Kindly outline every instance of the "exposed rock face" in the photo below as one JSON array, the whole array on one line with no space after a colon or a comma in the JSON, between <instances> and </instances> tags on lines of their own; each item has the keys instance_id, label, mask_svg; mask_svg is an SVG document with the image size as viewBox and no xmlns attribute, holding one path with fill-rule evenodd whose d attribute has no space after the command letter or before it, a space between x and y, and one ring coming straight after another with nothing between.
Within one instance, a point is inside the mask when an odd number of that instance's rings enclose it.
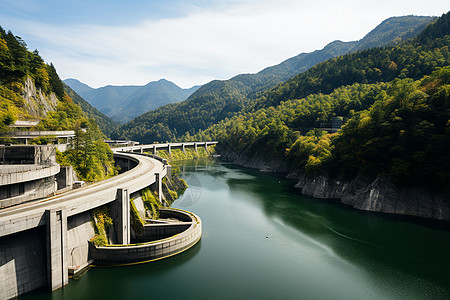
<instances>
[{"instance_id":1,"label":"exposed rock face","mask_svg":"<svg viewBox=\"0 0 450 300\"><path fill-rule=\"evenodd\" d=\"M266 157L266 153L256 153L250 157L246 155L240 154L234 151L230 150L226 150L220 149L221 158L232 163L246 167L250 168L257 169L263 172L282 173L288 173L289 171L288 165L284 162L277 159L271 159L270 157Z\"/></svg>"},{"instance_id":2,"label":"exposed rock face","mask_svg":"<svg viewBox=\"0 0 450 300\"><path fill-rule=\"evenodd\" d=\"M356 178L351 181L344 181L337 179L331 179L325 175L321 175L310 178L300 174L299 180L296 187L301 189L303 194L318 198L334 198L339 199L341 203L348 205L361 210L372 211L421 217L444 220L450 221L450 188L438 193L434 193L423 188L415 187L400 187L396 186L386 178L379 177L372 181L359 177Z\"/></svg>"},{"instance_id":3,"label":"exposed rock face","mask_svg":"<svg viewBox=\"0 0 450 300\"><path fill-rule=\"evenodd\" d=\"M221 149L220 153L223 159L242 166L256 169L266 172L289 173L287 177L298 180L295 187L300 188L304 195L325 199L337 199L342 203L361 210L415 216L450 221L450 187L439 193L434 193L421 187L399 187L395 185L386 178L381 177L371 180L360 176L350 181L339 178L331 178L325 174L308 177L296 170L290 170L288 163L275 159L267 159L263 153L256 153L249 158L245 155L241 155L231 150Z\"/></svg>"},{"instance_id":4,"label":"exposed rock face","mask_svg":"<svg viewBox=\"0 0 450 300\"><path fill-rule=\"evenodd\" d=\"M48 96L44 95L41 90L42 89L37 89L31 77L28 76L24 83L23 97L25 100L25 109L29 114L34 116L45 117L49 111L55 111L57 106L57 100L56 96L53 92Z\"/></svg>"}]
</instances>

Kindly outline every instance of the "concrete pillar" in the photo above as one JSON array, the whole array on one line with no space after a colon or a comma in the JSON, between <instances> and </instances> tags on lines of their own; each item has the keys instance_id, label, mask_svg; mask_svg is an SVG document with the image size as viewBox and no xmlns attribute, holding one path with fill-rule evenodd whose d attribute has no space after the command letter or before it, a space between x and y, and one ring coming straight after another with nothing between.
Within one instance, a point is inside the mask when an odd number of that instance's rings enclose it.
<instances>
[{"instance_id":1,"label":"concrete pillar","mask_svg":"<svg viewBox=\"0 0 450 300\"><path fill-rule=\"evenodd\" d=\"M157 155L157 150L156 146L157 145L153 146L153 155Z\"/></svg>"},{"instance_id":2,"label":"concrete pillar","mask_svg":"<svg viewBox=\"0 0 450 300\"><path fill-rule=\"evenodd\" d=\"M172 145L168 144L168 153L171 154L171 146Z\"/></svg>"},{"instance_id":3,"label":"concrete pillar","mask_svg":"<svg viewBox=\"0 0 450 300\"><path fill-rule=\"evenodd\" d=\"M143 147L140 147L140 153L141 153L145 152L143 151Z\"/></svg>"},{"instance_id":4,"label":"concrete pillar","mask_svg":"<svg viewBox=\"0 0 450 300\"><path fill-rule=\"evenodd\" d=\"M194 148L197 153L197 143L194 143Z\"/></svg>"},{"instance_id":5,"label":"concrete pillar","mask_svg":"<svg viewBox=\"0 0 450 300\"><path fill-rule=\"evenodd\" d=\"M208 154L208 145L206 141L205 143L205 149Z\"/></svg>"},{"instance_id":6,"label":"concrete pillar","mask_svg":"<svg viewBox=\"0 0 450 300\"><path fill-rule=\"evenodd\" d=\"M130 201L128 191L129 190L120 188L117 191L117 195L115 209L115 223L117 224L116 228L117 232L117 243L125 245L130 243Z\"/></svg>"},{"instance_id":7,"label":"concrete pillar","mask_svg":"<svg viewBox=\"0 0 450 300\"><path fill-rule=\"evenodd\" d=\"M185 149L185 145L183 142L182 146L182 150L185 155L186 155Z\"/></svg>"},{"instance_id":8,"label":"concrete pillar","mask_svg":"<svg viewBox=\"0 0 450 300\"><path fill-rule=\"evenodd\" d=\"M155 181L156 186L157 184L156 189L158 193L158 200L161 202L159 203L163 203L162 198L162 179L160 175L160 173L155 173L156 183Z\"/></svg>"},{"instance_id":9,"label":"concrete pillar","mask_svg":"<svg viewBox=\"0 0 450 300\"><path fill-rule=\"evenodd\" d=\"M47 281L49 289L52 291L62 287L68 283L68 260L67 237L67 216L64 208L54 209L46 210L46 226L47 256Z\"/></svg>"}]
</instances>

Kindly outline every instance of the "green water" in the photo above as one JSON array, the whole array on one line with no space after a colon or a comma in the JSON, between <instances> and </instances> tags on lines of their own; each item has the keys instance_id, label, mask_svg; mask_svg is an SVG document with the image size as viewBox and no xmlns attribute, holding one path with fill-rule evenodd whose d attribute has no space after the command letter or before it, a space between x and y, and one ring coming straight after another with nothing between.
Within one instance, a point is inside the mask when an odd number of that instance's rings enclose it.
<instances>
[{"instance_id":1,"label":"green water","mask_svg":"<svg viewBox=\"0 0 450 300\"><path fill-rule=\"evenodd\" d=\"M222 163L197 160L182 168L182 176L190 186L183 195L173 206L194 212L201 217L203 224L203 236L201 242L183 254L162 261L126 267L92 268L78 280L71 280L69 285L52 293L35 293L21 298L26 299L379 299L450 299L450 229L445 225L413 219L357 211L330 202L301 197L289 181Z\"/></svg>"}]
</instances>

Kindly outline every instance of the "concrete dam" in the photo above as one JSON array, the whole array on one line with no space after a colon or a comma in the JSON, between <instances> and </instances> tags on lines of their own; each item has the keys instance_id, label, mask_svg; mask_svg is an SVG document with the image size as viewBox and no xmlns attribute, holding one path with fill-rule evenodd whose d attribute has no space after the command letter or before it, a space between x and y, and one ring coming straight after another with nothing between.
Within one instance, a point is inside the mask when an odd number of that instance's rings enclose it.
<instances>
[{"instance_id":1,"label":"concrete dam","mask_svg":"<svg viewBox=\"0 0 450 300\"><path fill-rule=\"evenodd\" d=\"M148 188L156 191L162 202L162 179L171 174L171 168L166 161L154 155L146 155L141 153L150 151L155 154L162 149L166 150L205 147L216 144L218 142L199 142L195 143L179 143L143 145L113 149L114 159L124 172L107 180L90 184L81 188L54 194L53 196L38 199L21 203L15 202L0 209L0 299L9 299L45 286L52 291L68 284L69 272L76 272L92 262L98 265L115 265L145 262L165 258L181 252L191 247L201 239L201 219L194 214L186 211L172 209L160 209L161 217L174 218L180 221L175 224L146 224L139 234L131 238L130 200L139 201L141 190ZM96 235L92 224L92 210L107 204L113 220L114 245L98 247L89 241Z\"/></svg>"}]
</instances>

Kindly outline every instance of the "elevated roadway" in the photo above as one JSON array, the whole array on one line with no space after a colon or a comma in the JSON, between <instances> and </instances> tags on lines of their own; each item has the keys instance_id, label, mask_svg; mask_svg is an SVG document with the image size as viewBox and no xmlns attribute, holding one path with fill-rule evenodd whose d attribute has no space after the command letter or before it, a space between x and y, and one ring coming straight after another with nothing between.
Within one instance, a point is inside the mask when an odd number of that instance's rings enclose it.
<instances>
[{"instance_id":1,"label":"elevated roadway","mask_svg":"<svg viewBox=\"0 0 450 300\"><path fill-rule=\"evenodd\" d=\"M0 210L0 237L6 235L15 233L35 227L45 225L46 221L44 215L47 210L63 207L68 217L100 206L116 200L118 189L124 189L128 190L128 194L138 191L156 182L157 173L162 179L166 173L166 167L162 162L146 156L128 153L120 153L116 151L113 156L130 159L136 162L137 166L132 169L112 178L99 182L59 195L28 203L23 204Z\"/></svg>"},{"instance_id":2,"label":"elevated roadway","mask_svg":"<svg viewBox=\"0 0 450 300\"><path fill-rule=\"evenodd\" d=\"M141 154L150 149L154 150L178 148L183 150L187 147L206 147L217 142L193 142L191 143L157 144L117 148L113 149L114 158L119 162L123 162L125 172L112 178L85 186L59 195L6 208L0 209L0 300L14 297L46 285L51 291L68 284L68 276L69 260L73 266L73 259L86 254L83 262L87 262L89 242L91 235L82 233L83 227L93 231L91 224L91 210L110 203L109 207L111 216L114 220L114 229L118 244L126 245L130 244L130 195L152 185L162 195L162 180L168 173L169 167L164 160ZM190 232L189 238L192 242L181 241L182 249L189 247L201 237L201 226L193 226L194 231ZM172 248L171 241L168 250Z\"/></svg>"},{"instance_id":3,"label":"elevated roadway","mask_svg":"<svg viewBox=\"0 0 450 300\"><path fill-rule=\"evenodd\" d=\"M113 151L118 152L118 151L127 152L138 152L142 153L145 151L153 151L153 155L159 150L168 150L170 154L171 149L180 149L184 151L186 147L187 148L194 148L196 151L198 147L202 147L208 150L208 146L214 145L218 143L217 141L211 141L209 142L193 142L171 143L165 143L151 144L131 146L123 147L113 148Z\"/></svg>"}]
</instances>

